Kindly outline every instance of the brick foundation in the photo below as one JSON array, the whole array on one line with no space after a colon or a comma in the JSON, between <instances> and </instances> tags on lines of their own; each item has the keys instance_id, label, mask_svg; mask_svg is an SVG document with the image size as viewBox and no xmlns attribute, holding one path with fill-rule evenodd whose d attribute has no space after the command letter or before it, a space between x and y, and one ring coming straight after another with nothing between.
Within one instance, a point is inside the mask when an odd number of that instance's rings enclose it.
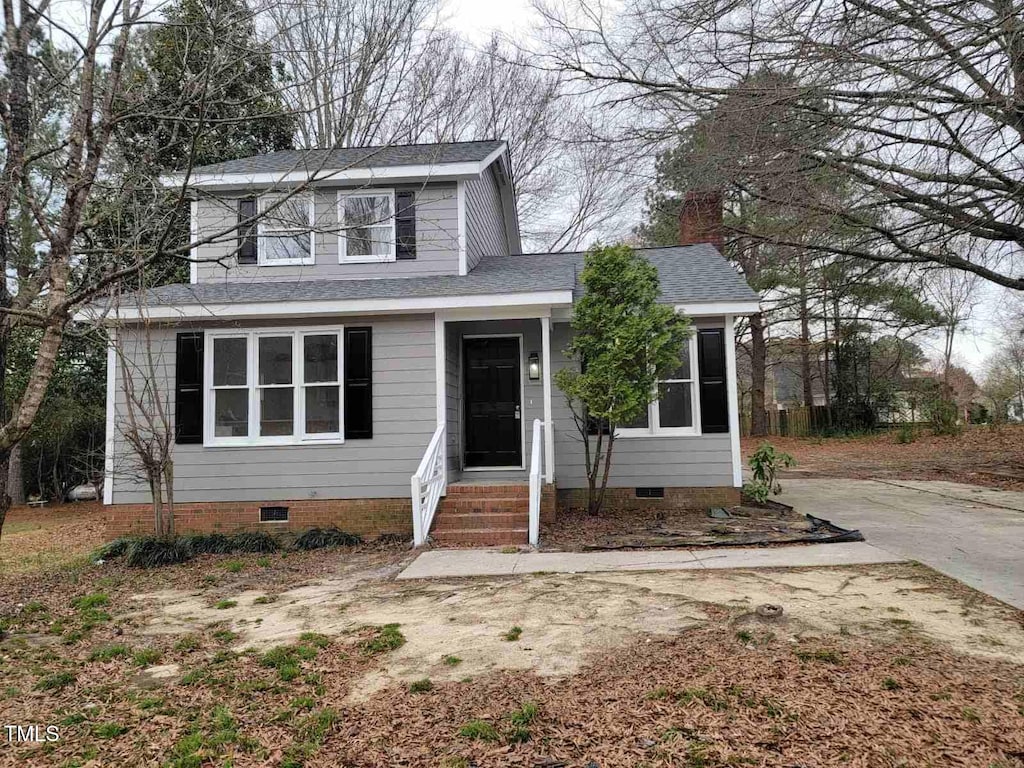
<instances>
[{"instance_id":1,"label":"brick foundation","mask_svg":"<svg viewBox=\"0 0 1024 768\"><path fill-rule=\"evenodd\" d=\"M180 534L195 533L250 531L260 530L270 532L301 531L316 527L336 526L341 529L368 538L384 533L395 533L412 538L411 498L398 499L347 499L252 502L215 502L179 503L175 505L175 531ZM153 532L153 516L151 504L125 504L104 506L105 534L110 539L126 535L145 535ZM289 508L289 520L284 522L260 523L259 510L261 506L284 506Z\"/></svg>"},{"instance_id":2,"label":"brick foundation","mask_svg":"<svg viewBox=\"0 0 1024 768\"><path fill-rule=\"evenodd\" d=\"M740 489L732 487L665 487L665 498L637 498L635 488L607 488L605 494L605 508L610 510L619 509L704 509L714 507L728 507L740 504ZM587 502L587 489L560 489L556 490L559 510L585 507Z\"/></svg>"}]
</instances>

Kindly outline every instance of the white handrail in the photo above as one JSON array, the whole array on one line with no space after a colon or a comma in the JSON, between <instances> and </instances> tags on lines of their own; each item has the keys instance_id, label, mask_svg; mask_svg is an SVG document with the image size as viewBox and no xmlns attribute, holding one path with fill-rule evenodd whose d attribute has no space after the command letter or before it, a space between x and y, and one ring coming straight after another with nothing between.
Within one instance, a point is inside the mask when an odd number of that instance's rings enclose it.
<instances>
[{"instance_id":1,"label":"white handrail","mask_svg":"<svg viewBox=\"0 0 1024 768\"><path fill-rule=\"evenodd\" d=\"M528 532L530 545L536 547L539 543L540 514L542 487L542 435L544 424L541 420L535 419L533 423L531 459L529 482L529 523Z\"/></svg>"},{"instance_id":2,"label":"white handrail","mask_svg":"<svg viewBox=\"0 0 1024 768\"><path fill-rule=\"evenodd\" d=\"M438 504L446 488L447 480L447 462L446 425L440 424L432 437L416 472L411 479L414 545L418 547L423 545L427 539Z\"/></svg>"}]
</instances>

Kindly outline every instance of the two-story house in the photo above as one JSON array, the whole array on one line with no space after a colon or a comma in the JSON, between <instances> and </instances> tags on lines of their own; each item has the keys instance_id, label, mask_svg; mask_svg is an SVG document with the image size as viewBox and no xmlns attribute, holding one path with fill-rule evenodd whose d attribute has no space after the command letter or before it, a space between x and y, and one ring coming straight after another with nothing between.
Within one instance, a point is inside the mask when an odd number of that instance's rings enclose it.
<instances>
[{"instance_id":1,"label":"two-story house","mask_svg":"<svg viewBox=\"0 0 1024 768\"><path fill-rule=\"evenodd\" d=\"M569 409L551 374L564 365L574 301L580 298L581 253L522 253L506 143L480 142L274 153L197 168L191 176L193 255L190 283L154 288L140 304L109 308L119 353L110 352L105 501L110 535L152 530L149 488L132 465L123 435L125 363L149 354L174 426L174 491L177 531L336 525L357 533L391 532L480 544L526 542L529 510L584 502L586 483L582 443ZM611 473L610 505L708 506L737 502L741 476L733 328L737 317L757 311L758 297L712 245L706 243L641 251L659 270L663 300L692 317L697 331L680 354L680 368L661 384L647 417L621 432ZM683 217L682 230L712 243L716 235L696 197Z\"/></svg>"}]
</instances>

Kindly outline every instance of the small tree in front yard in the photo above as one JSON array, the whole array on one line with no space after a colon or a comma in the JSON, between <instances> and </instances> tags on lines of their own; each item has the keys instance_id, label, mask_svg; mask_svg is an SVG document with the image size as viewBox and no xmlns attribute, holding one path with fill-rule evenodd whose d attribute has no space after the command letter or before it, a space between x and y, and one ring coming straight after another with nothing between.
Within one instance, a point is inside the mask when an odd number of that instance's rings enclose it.
<instances>
[{"instance_id":1,"label":"small tree in front yard","mask_svg":"<svg viewBox=\"0 0 1024 768\"><path fill-rule=\"evenodd\" d=\"M565 395L583 442L588 485L588 510L590 514L600 513L603 502L612 460L616 428L634 421L645 413L650 403L657 398L657 381L679 366L684 343L690 335L690 321L671 307L657 303L660 287L656 268L626 245L596 246L587 251L580 279L586 294L576 303L572 324L574 334L566 353L577 365L555 373L555 382Z\"/></svg>"}]
</instances>

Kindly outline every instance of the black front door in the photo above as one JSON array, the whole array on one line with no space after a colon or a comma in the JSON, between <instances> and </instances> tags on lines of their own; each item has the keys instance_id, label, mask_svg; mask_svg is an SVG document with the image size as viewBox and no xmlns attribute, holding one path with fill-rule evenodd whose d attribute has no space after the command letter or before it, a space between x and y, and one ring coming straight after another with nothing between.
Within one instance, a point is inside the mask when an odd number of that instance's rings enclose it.
<instances>
[{"instance_id":1,"label":"black front door","mask_svg":"<svg viewBox=\"0 0 1024 768\"><path fill-rule=\"evenodd\" d=\"M518 337L497 337L493 338L464 338L464 390L466 447L464 464L468 467L520 467L522 462L520 351Z\"/></svg>"}]
</instances>

